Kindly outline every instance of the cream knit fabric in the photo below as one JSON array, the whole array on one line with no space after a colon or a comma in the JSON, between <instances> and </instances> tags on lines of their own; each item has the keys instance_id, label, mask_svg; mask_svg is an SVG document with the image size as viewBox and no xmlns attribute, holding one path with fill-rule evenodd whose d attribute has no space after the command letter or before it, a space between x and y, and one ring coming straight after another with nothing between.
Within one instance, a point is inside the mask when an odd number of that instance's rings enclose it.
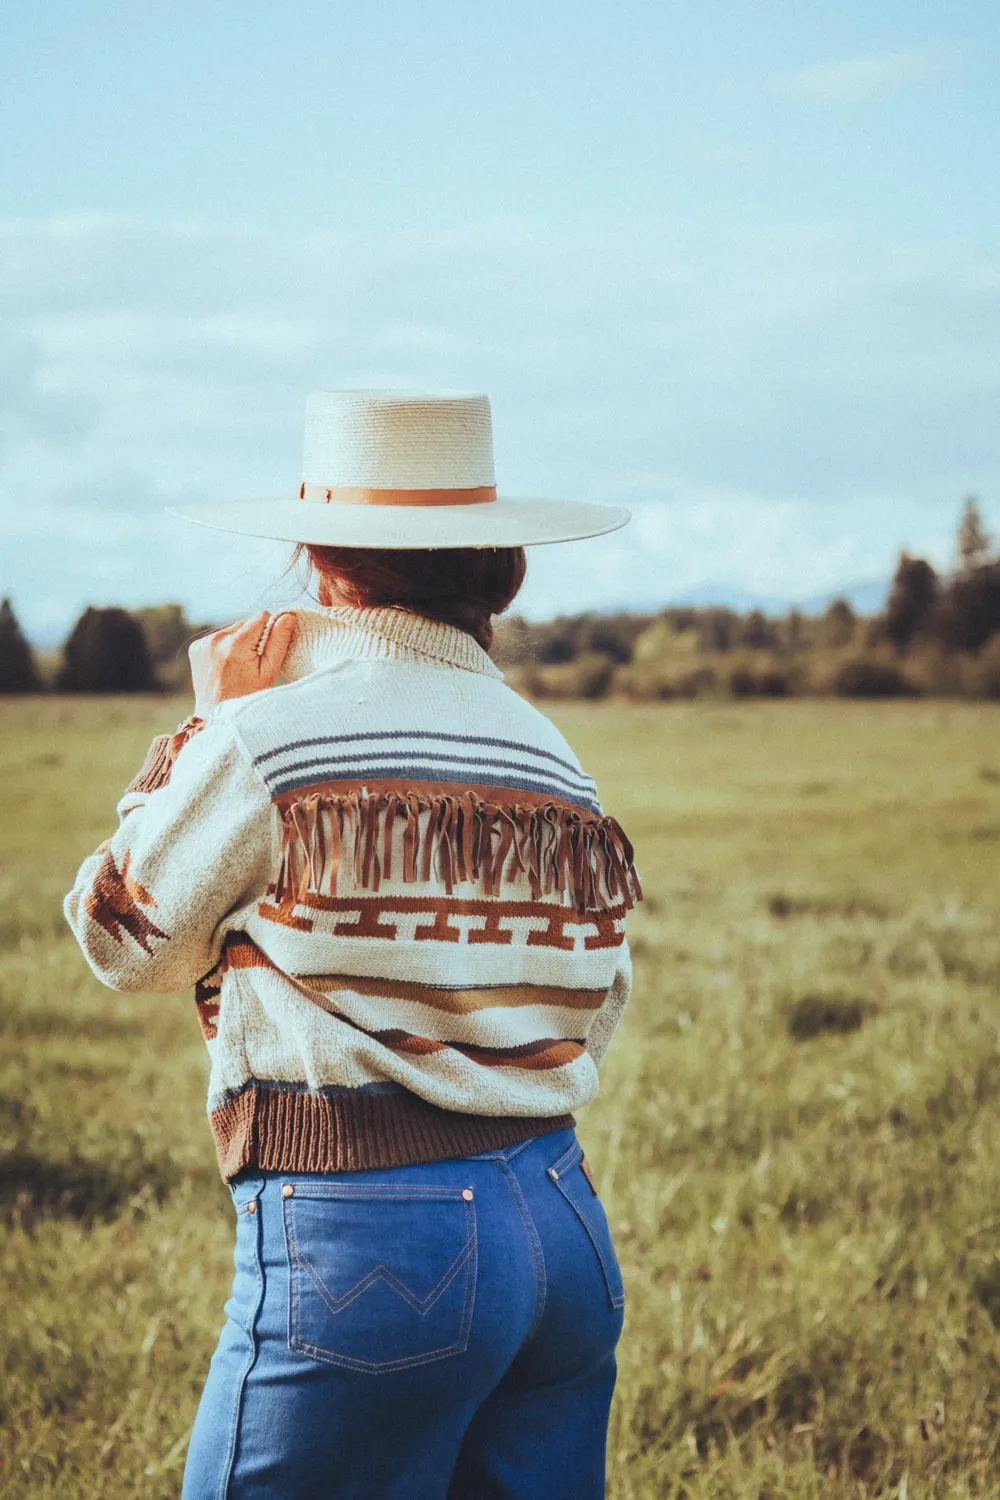
<instances>
[{"instance_id":1,"label":"cream knit fabric","mask_svg":"<svg viewBox=\"0 0 1000 1500\"><path fill-rule=\"evenodd\" d=\"M597 1090L597 1070L628 998L631 974L624 915L639 893L627 838L600 807L595 786L554 724L505 685L497 668L469 634L397 609L338 609L303 613L286 685L217 706L206 725L154 744L145 769L119 802L119 829L80 867L65 913L95 974L116 990L180 991L193 986L210 1058L208 1110L224 1178L249 1165L292 1170L345 1170L466 1154L561 1126Z\"/></svg>"}]
</instances>

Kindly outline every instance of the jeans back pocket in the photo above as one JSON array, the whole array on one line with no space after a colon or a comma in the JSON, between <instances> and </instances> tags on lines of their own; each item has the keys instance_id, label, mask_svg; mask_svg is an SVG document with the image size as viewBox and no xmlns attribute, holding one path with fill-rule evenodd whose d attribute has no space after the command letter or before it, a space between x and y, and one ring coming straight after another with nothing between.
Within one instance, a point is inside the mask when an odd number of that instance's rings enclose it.
<instances>
[{"instance_id":1,"label":"jeans back pocket","mask_svg":"<svg viewBox=\"0 0 1000 1500\"><path fill-rule=\"evenodd\" d=\"M604 1208L587 1171L583 1168L584 1154L579 1141L575 1142L554 1164L547 1168L547 1175L574 1210L586 1231L595 1250L603 1273L612 1308L622 1308L626 1302L622 1275Z\"/></svg>"},{"instance_id":2,"label":"jeans back pocket","mask_svg":"<svg viewBox=\"0 0 1000 1500\"><path fill-rule=\"evenodd\" d=\"M288 1335L290 1348L315 1359L362 1372L379 1373L426 1363L458 1354L467 1348L471 1327L477 1268L477 1230L472 1190L423 1184L295 1183L284 1185L282 1201L290 1286Z\"/></svg>"}]
</instances>

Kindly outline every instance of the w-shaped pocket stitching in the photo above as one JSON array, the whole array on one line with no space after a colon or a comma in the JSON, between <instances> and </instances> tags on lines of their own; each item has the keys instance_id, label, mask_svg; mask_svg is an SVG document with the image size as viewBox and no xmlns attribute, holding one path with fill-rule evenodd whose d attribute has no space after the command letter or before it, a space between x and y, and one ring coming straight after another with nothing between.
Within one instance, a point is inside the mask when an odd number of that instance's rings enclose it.
<instances>
[{"instance_id":1,"label":"w-shaped pocket stitching","mask_svg":"<svg viewBox=\"0 0 1000 1500\"><path fill-rule=\"evenodd\" d=\"M386 1266L379 1264L339 1298L334 1298L308 1259L300 1255L300 1264L313 1281L320 1296L334 1314L339 1313L376 1281L382 1280L390 1286L421 1315L425 1315L449 1286L474 1250L473 1240L469 1239L452 1264L435 1287L422 1298L416 1294Z\"/></svg>"},{"instance_id":2,"label":"w-shaped pocket stitching","mask_svg":"<svg viewBox=\"0 0 1000 1500\"><path fill-rule=\"evenodd\" d=\"M289 1279L288 1340L290 1349L323 1362L374 1374L439 1360L463 1352L468 1346L476 1286L478 1241L474 1203L469 1189L415 1184L292 1183L282 1200Z\"/></svg>"},{"instance_id":3,"label":"w-shaped pocket stitching","mask_svg":"<svg viewBox=\"0 0 1000 1500\"><path fill-rule=\"evenodd\" d=\"M624 1284L606 1215L600 1199L581 1166L584 1154L579 1141L575 1142L554 1164L547 1168L547 1175L573 1209L584 1227L597 1255L603 1274L612 1308L623 1308L625 1301Z\"/></svg>"}]
</instances>

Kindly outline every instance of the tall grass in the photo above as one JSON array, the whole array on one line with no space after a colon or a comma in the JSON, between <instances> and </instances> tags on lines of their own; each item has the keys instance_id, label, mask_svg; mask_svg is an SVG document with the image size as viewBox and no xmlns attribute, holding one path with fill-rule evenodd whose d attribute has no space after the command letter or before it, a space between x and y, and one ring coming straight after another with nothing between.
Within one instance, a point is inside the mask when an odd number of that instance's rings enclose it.
<instances>
[{"instance_id":1,"label":"tall grass","mask_svg":"<svg viewBox=\"0 0 1000 1500\"><path fill-rule=\"evenodd\" d=\"M633 1000L579 1127L616 1232L628 1300L611 1434L609 1492L616 1500L897 1496L908 1500L1000 1495L1000 1006L1000 711L985 705L795 703L560 708L556 714L634 841L648 899L629 919L637 973ZM231 1277L231 1212L203 1115L207 1062L189 998L113 995L92 979L63 925L58 905L79 860L110 830L114 802L154 732L177 722L180 705L144 700L6 702L0 725L0 1268L3 1278L0 1493L43 1497L176 1497L188 1434Z\"/></svg>"}]
</instances>

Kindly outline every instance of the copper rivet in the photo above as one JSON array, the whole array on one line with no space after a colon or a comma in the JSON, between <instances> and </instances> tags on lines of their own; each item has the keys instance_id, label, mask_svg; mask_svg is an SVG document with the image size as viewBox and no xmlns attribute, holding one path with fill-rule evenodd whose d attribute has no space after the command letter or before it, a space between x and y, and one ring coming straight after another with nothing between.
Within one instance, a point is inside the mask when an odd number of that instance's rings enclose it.
<instances>
[{"instance_id":1,"label":"copper rivet","mask_svg":"<svg viewBox=\"0 0 1000 1500\"><path fill-rule=\"evenodd\" d=\"M462 1191L462 1196L464 1200L471 1201L474 1195L472 1188L464 1188Z\"/></svg>"},{"instance_id":2,"label":"copper rivet","mask_svg":"<svg viewBox=\"0 0 1000 1500\"><path fill-rule=\"evenodd\" d=\"M256 1203L257 1202L253 1201L248 1202L246 1210L248 1214L254 1214L256 1211Z\"/></svg>"},{"instance_id":3,"label":"copper rivet","mask_svg":"<svg viewBox=\"0 0 1000 1500\"><path fill-rule=\"evenodd\" d=\"M294 1192L294 1187L290 1184L285 1184L282 1188L282 1196L285 1198L289 1198L293 1196Z\"/></svg>"}]
</instances>

